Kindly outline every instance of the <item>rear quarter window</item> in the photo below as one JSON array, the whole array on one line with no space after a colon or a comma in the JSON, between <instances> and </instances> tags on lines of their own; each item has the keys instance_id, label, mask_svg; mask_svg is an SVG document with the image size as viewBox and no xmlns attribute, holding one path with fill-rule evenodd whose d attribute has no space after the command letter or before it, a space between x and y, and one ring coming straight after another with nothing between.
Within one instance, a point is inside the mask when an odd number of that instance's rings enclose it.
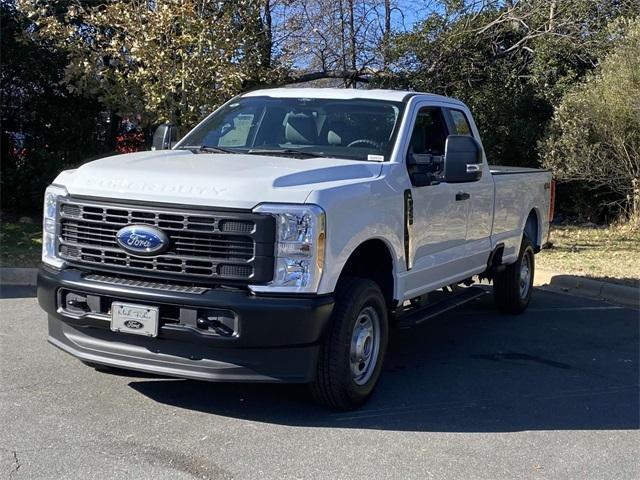
<instances>
[{"instance_id":1,"label":"rear quarter window","mask_svg":"<svg viewBox=\"0 0 640 480\"><path fill-rule=\"evenodd\" d=\"M472 136L472 132L468 121L464 112L459 110L449 109L450 113L453 124L455 130L455 134L460 135L465 135Z\"/></svg>"}]
</instances>

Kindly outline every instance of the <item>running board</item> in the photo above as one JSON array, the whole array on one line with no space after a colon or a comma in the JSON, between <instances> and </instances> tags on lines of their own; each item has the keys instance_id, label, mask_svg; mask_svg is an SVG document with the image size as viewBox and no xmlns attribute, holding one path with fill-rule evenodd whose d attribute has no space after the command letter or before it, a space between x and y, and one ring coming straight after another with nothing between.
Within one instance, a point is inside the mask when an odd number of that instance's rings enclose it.
<instances>
[{"instance_id":1,"label":"running board","mask_svg":"<svg viewBox=\"0 0 640 480\"><path fill-rule=\"evenodd\" d=\"M479 287L468 287L460 289L459 293L453 293L433 303L415 311L410 311L400 316L396 326L401 329L407 329L418 325L441 314L458 307L475 299L483 296L489 292Z\"/></svg>"}]
</instances>

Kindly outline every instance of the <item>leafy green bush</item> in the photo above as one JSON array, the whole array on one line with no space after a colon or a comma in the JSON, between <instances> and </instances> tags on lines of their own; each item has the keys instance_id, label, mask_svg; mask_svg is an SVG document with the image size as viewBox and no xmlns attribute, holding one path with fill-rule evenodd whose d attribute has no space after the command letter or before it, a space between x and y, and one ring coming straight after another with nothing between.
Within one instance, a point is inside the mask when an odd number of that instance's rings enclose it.
<instances>
[{"instance_id":1,"label":"leafy green bush","mask_svg":"<svg viewBox=\"0 0 640 480\"><path fill-rule=\"evenodd\" d=\"M617 42L616 47L599 65L586 81L570 90L556 109L547 139L543 143L544 163L559 179L581 181L597 189L606 189L612 192L630 219L636 226L640 226L640 20L628 23L625 36Z\"/></svg>"}]
</instances>

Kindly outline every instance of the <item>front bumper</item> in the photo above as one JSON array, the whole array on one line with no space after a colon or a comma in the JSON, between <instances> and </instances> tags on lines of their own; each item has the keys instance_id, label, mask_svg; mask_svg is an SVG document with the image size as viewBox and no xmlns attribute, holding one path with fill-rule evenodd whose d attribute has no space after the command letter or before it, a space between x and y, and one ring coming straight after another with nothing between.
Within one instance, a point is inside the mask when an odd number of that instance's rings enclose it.
<instances>
[{"instance_id":1,"label":"front bumper","mask_svg":"<svg viewBox=\"0 0 640 480\"><path fill-rule=\"evenodd\" d=\"M313 377L320 343L333 309L333 298L329 296L300 297L256 296L241 290L210 289L203 293L186 293L165 291L142 287L115 285L89 280L82 271L74 269L57 271L41 266L38 275L38 299L41 306L48 314L49 342L83 361L177 377L216 381L287 382L310 382ZM160 307L161 317L158 336L153 338L111 331L107 311L101 314L73 315L61 305L65 292L81 295L89 295L108 309L112 300ZM186 318L192 318L203 309L219 309L234 312L238 328L232 336L221 336L207 330L203 331ZM163 319L162 311L181 312L172 319Z\"/></svg>"}]
</instances>

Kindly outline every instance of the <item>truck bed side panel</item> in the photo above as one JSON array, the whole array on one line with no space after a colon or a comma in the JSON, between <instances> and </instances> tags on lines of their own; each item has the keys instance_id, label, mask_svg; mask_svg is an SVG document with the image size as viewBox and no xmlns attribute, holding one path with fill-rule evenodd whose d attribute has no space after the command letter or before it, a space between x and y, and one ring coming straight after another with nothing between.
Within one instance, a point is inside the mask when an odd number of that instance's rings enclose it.
<instances>
[{"instance_id":1,"label":"truck bed side panel","mask_svg":"<svg viewBox=\"0 0 640 480\"><path fill-rule=\"evenodd\" d=\"M524 227L530 212L535 211L537 219L537 233L534 242L535 246L539 247L543 244L548 232L549 224L548 214L549 208L551 173L543 170L509 167L492 167L491 171L493 175L495 186L495 209L492 236L492 242L494 247L502 242L505 247L503 258L503 263L513 263L517 258Z\"/></svg>"}]
</instances>

